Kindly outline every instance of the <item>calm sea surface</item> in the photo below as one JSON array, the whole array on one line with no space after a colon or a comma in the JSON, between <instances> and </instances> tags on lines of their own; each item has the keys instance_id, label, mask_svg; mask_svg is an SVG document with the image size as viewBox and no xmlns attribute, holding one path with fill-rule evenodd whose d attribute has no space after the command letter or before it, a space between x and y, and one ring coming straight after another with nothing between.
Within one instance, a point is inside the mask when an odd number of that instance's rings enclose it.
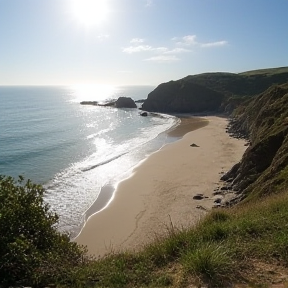
<instances>
[{"instance_id":1,"label":"calm sea surface","mask_svg":"<svg viewBox=\"0 0 288 288\"><path fill-rule=\"evenodd\" d=\"M130 97L135 100L144 99L155 88L150 86L122 86L118 87L102 86L46 87L25 86L10 87L0 86L0 174L15 176L21 175L43 185L48 191L46 199L54 210L60 215L59 229L75 235L84 219L85 212L97 198L102 187L106 185L114 186L122 179L128 176L134 166L154 151L158 149L166 143L172 141L164 132L178 123L179 119L165 114L158 117L140 117L138 109L121 109L80 105L79 101L88 100L104 101L122 96Z\"/></svg>"}]
</instances>

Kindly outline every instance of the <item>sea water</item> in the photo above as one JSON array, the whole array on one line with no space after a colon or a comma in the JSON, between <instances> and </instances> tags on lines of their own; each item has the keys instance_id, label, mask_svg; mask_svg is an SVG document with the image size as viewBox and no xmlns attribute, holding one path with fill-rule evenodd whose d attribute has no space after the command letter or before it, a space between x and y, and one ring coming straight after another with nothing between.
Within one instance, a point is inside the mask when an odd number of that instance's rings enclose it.
<instances>
[{"instance_id":1,"label":"sea water","mask_svg":"<svg viewBox=\"0 0 288 288\"><path fill-rule=\"evenodd\" d=\"M102 187L115 187L119 181L129 176L134 166L150 154L168 142L174 141L163 132L178 124L179 118L162 114L145 117L140 117L138 109L119 109L115 108L84 105L80 105L80 101L88 100L95 101L105 101L117 98L121 96L130 97L135 100L144 99L155 88L151 86L122 86L118 87L95 85L93 86L45 87L29 86L0 86L0 174L16 177L21 174L26 178L43 185L47 191L45 199L56 213L60 216L59 229L75 236L79 230L85 218L85 213L98 197ZM107 198L112 198L111 190Z\"/></svg>"}]
</instances>

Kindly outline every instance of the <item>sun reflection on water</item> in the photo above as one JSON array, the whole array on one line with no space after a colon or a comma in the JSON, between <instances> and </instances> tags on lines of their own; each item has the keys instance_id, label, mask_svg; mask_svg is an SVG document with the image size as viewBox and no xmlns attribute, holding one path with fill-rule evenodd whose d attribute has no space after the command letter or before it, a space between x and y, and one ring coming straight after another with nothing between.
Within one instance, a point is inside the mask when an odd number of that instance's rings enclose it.
<instances>
[{"instance_id":1,"label":"sun reflection on water","mask_svg":"<svg viewBox=\"0 0 288 288\"><path fill-rule=\"evenodd\" d=\"M73 101L77 102L86 101L102 101L112 99L114 99L116 94L118 90L115 86L111 85L101 84L79 84L81 85L76 85L70 86L71 89L74 97Z\"/></svg>"}]
</instances>

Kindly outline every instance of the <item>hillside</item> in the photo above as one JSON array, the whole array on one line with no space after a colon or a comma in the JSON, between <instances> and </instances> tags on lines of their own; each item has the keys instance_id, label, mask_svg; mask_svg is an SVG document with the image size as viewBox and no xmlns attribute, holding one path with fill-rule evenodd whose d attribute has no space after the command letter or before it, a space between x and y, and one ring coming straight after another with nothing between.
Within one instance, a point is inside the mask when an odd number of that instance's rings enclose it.
<instances>
[{"instance_id":1,"label":"hillside","mask_svg":"<svg viewBox=\"0 0 288 288\"><path fill-rule=\"evenodd\" d=\"M188 76L182 79L161 84L152 91L142 105L142 109L147 111L173 113L175 112L182 113L190 112L194 113L203 112L216 112L222 111L231 112L238 104L248 97L256 95L264 91L274 84L282 84L288 81L288 67L250 71L238 74L218 72L216 73L206 73Z\"/></svg>"},{"instance_id":2,"label":"hillside","mask_svg":"<svg viewBox=\"0 0 288 288\"><path fill-rule=\"evenodd\" d=\"M246 105L239 106L234 112L235 117L231 124L229 131L235 134L242 134L249 138L251 145L246 151L240 163L236 164L230 172L222 178L225 180L233 179L231 188L238 192L238 201L248 196L248 199L255 198L287 189L288 181L288 87L288 83L280 86L274 85L264 92L250 100Z\"/></svg>"}]
</instances>

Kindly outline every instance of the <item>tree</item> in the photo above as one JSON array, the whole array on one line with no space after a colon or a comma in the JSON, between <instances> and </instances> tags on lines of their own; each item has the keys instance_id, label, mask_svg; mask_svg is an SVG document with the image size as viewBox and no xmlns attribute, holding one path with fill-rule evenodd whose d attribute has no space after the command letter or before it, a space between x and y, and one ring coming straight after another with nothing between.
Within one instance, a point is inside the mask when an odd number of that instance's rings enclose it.
<instances>
[{"instance_id":1,"label":"tree","mask_svg":"<svg viewBox=\"0 0 288 288\"><path fill-rule=\"evenodd\" d=\"M48 204L44 202L45 189L40 185L34 184L29 180L25 181L20 175L18 181L11 177L0 175L0 287L20 285L39 286L45 285L59 281L66 281L72 270L82 265L86 260L85 249L70 241L69 237L65 234L61 234L57 229L58 217L55 213L51 212Z\"/></svg>"}]
</instances>

